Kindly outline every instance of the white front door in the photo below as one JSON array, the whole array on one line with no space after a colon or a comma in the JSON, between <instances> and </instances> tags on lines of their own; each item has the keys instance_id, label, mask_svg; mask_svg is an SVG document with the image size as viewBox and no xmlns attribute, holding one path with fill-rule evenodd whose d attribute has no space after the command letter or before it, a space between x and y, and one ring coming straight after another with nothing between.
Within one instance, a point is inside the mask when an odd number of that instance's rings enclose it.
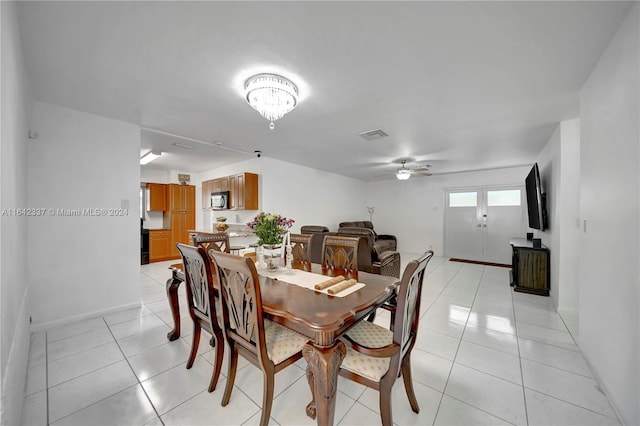
<instances>
[{"instance_id":1,"label":"white front door","mask_svg":"<svg viewBox=\"0 0 640 426\"><path fill-rule=\"evenodd\" d=\"M445 252L448 257L496 263L511 264L511 248L509 244L510 239L524 236L526 232L526 210L524 206L524 187L485 187L460 190L449 190L446 194L445 223Z\"/></svg>"}]
</instances>

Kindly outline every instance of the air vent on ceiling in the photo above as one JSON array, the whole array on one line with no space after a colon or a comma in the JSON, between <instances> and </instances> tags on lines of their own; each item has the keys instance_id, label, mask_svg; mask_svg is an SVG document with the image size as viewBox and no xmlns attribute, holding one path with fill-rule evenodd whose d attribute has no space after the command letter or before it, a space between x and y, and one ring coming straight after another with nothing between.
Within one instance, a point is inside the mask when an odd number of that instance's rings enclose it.
<instances>
[{"instance_id":1,"label":"air vent on ceiling","mask_svg":"<svg viewBox=\"0 0 640 426\"><path fill-rule=\"evenodd\" d=\"M385 137L390 136L387 133L380 129L374 129L376 130L372 130L360 133L359 135L365 139L365 140L370 141L381 139Z\"/></svg>"}]
</instances>

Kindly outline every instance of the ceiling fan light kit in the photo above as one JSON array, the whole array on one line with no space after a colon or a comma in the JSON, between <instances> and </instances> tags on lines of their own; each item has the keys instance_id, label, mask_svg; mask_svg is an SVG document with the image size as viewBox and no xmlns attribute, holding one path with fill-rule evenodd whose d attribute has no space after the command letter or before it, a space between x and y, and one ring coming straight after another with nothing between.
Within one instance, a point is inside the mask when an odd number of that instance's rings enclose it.
<instances>
[{"instance_id":1,"label":"ceiling fan light kit","mask_svg":"<svg viewBox=\"0 0 640 426\"><path fill-rule=\"evenodd\" d=\"M403 169L399 169L396 173L396 176L398 180L403 180L401 181L407 180L409 179L411 175L411 171L407 169L401 168Z\"/></svg>"},{"instance_id":2,"label":"ceiling fan light kit","mask_svg":"<svg viewBox=\"0 0 640 426\"><path fill-rule=\"evenodd\" d=\"M288 79L278 74L272 74L264 73L255 75L246 80L245 85L245 93L246 99L250 106L256 110L265 118L270 121L269 127L271 130L275 129L275 121L281 118L296 107L298 100L298 89L296 85Z\"/></svg>"}]
</instances>

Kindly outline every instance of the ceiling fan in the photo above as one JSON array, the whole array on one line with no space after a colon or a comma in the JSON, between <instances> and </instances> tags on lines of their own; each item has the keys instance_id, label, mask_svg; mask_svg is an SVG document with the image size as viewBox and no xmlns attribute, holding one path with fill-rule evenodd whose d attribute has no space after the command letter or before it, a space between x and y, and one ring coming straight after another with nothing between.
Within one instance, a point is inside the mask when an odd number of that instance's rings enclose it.
<instances>
[{"instance_id":1,"label":"ceiling fan","mask_svg":"<svg viewBox=\"0 0 640 426\"><path fill-rule=\"evenodd\" d=\"M397 170L395 175L398 180L406 180L413 176L431 176L429 169L430 165L422 165L415 168L411 169L405 167L407 160L403 158L400 162L402 167Z\"/></svg>"}]
</instances>

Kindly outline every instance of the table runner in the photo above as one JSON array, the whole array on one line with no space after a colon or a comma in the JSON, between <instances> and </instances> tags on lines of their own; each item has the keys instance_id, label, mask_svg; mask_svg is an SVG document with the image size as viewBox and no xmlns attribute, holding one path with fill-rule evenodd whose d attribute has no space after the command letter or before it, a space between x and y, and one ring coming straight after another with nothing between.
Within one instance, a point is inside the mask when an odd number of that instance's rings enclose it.
<instances>
[{"instance_id":1,"label":"table runner","mask_svg":"<svg viewBox=\"0 0 640 426\"><path fill-rule=\"evenodd\" d=\"M331 278L325 275L318 274L296 269L289 271L284 268L271 272L264 269L258 269L258 274L272 279L299 286L314 291L323 293L329 295L328 291L329 287L322 290L317 290L313 287L319 283L326 281ZM365 284L358 282L358 283L336 294L330 296L344 297L356 291L365 286Z\"/></svg>"}]
</instances>

